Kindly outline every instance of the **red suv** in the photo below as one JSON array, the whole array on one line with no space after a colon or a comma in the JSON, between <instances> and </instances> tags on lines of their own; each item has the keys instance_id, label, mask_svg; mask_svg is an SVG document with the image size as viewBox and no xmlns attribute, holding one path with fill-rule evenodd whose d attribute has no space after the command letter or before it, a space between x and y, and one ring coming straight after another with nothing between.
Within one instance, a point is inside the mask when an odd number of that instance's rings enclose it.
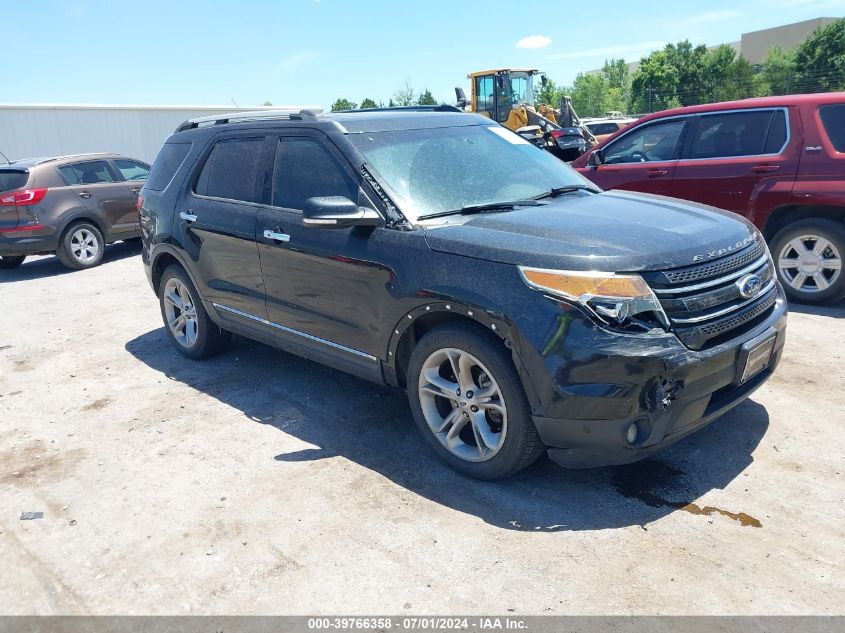
<instances>
[{"instance_id":1,"label":"red suv","mask_svg":"<svg viewBox=\"0 0 845 633\"><path fill-rule=\"evenodd\" d=\"M845 297L845 275L841 269L845 251L845 92L834 93L767 97L673 109L649 115L608 138L602 145L571 163L577 170L604 189L624 189L665 195L694 201L740 213L762 230L777 264L778 274L790 299L808 303L832 302Z\"/></svg>"}]
</instances>

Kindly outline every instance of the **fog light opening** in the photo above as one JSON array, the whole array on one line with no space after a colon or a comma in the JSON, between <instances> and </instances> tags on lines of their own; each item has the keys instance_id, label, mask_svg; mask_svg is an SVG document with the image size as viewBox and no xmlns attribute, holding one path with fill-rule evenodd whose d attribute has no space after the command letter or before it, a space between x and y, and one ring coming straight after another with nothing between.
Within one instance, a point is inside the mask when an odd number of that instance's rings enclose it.
<instances>
[{"instance_id":1,"label":"fog light opening","mask_svg":"<svg viewBox=\"0 0 845 633\"><path fill-rule=\"evenodd\" d=\"M636 443L638 435L638 429L636 423L632 423L628 426L625 437L628 444L633 445Z\"/></svg>"}]
</instances>

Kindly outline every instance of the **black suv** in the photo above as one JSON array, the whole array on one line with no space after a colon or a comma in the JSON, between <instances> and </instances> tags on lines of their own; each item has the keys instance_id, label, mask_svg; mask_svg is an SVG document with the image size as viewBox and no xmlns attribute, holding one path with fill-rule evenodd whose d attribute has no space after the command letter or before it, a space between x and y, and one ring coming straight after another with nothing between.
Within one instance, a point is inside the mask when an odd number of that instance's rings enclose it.
<instances>
[{"instance_id":1,"label":"black suv","mask_svg":"<svg viewBox=\"0 0 845 633\"><path fill-rule=\"evenodd\" d=\"M28 255L54 253L65 266L74 269L92 268L101 262L106 244L120 240L132 240L140 237L137 203L138 194L149 172L149 164L117 154L83 154L49 158L21 159L0 166L0 268L8 269L20 266Z\"/></svg>"},{"instance_id":2,"label":"black suv","mask_svg":"<svg viewBox=\"0 0 845 633\"><path fill-rule=\"evenodd\" d=\"M785 341L786 304L764 241L755 228L741 217L709 207L654 195L600 191L565 164L483 116L437 107L323 115L312 112L241 114L186 122L167 140L141 193L142 257L170 338L181 353L198 360L222 350L232 331L365 378L406 389L416 423L439 456L461 473L489 479L507 476L530 464L545 450L563 466L578 467L625 463L640 459L697 430L742 401L773 373Z\"/></svg>"}]
</instances>

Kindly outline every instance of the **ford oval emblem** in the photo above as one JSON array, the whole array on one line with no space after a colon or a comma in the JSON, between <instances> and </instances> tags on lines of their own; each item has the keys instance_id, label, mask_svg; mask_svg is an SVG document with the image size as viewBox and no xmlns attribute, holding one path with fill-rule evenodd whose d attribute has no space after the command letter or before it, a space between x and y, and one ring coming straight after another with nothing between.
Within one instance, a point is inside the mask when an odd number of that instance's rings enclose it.
<instances>
[{"instance_id":1,"label":"ford oval emblem","mask_svg":"<svg viewBox=\"0 0 845 633\"><path fill-rule=\"evenodd\" d=\"M742 298L750 298L756 295L761 289L763 282L760 276L753 274L749 274L737 280L736 285Z\"/></svg>"}]
</instances>

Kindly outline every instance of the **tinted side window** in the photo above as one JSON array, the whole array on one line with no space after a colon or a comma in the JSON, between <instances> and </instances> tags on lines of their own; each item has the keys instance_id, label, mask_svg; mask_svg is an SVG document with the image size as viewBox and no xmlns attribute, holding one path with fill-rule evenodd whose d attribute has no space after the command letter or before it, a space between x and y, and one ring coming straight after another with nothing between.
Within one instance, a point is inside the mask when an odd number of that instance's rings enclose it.
<instances>
[{"instance_id":1,"label":"tinted side window","mask_svg":"<svg viewBox=\"0 0 845 633\"><path fill-rule=\"evenodd\" d=\"M357 202L358 196L358 188L356 184L326 147L313 139L302 137L281 138L277 148L273 176L272 205L280 207L301 210L308 198L320 196L343 196Z\"/></svg>"},{"instance_id":2,"label":"tinted side window","mask_svg":"<svg viewBox=\"0 0 845 633\"><path fill-rule=\"evenodd\" d=\"M58 167L58 170L65 182L69 185L76 185L93 184L114 182L114 179L106 161L89 161L87 162L71 164Z\"/></svg>"},{"instance_id":3,"label":"tinted side window","mask_svg":"<svg viewBox=\"0 0 845 633\"><path fill-rule=\"evenodd\" d=\"M774 111L757 111L737 112L702 116L692 144L690 158L710 158L748 156L764 154L764 144L773 112Z\"/></svg>"},{"instance_id":4,"label":"tinted side window","mask_svg":"<svg viewBox=\"0 0 845 633\"><path fill-rule=\"evenodd\" d=\"M250 202L259 202L259 197L257 183L264 140L263 136L249 138L227 139L218 141L205 163L196 185L196 193L200 195Z\"/></svg>"},{"instance_id":5,"label":"tinted side window","mask_svg":"<svg viewBox=\"0 0 845 633\"><path fill-rule=\"evenodd\" d=\"M820 116L827 135L837 152L845 153L845 104L824 106L820 108Z\"/></svg>"},{"instance_id":6,"label":"tinted side window","mask_svg":"<svg viewBox=\"0 0 845 633\"><path fill-rule=\"evenodd\" d=\"M21 188L25 186L29 178L29 173L25 171L7 170L0 170L0 192L12 190Z\"/></svg>"},{"instance_id":7,"label":"tinted side window","mask_svg":"<svg viewBox=\"0 0 845 633\"><path fill-rule=\"evenodd\" d=\"M123 159L115 159L114 162L117 168L121 173L124 179L128 181L143 181L148 177L149 169L144 165L135 161Z\"/></svg>"},{"instance_id":8,"label":"tinted side window","mask_svg":"<svg viewBox=\"0 0 845 633\"><path fill-rule=\"evenodd\" d=\"M778 110L775 113L770 126L764 150L764 153L769 154L779 153L786 143L787 137L786 117L783 110Z\"/></svg>"},{"instance_id":9,"label":"tinted side window","mask_svg":"<svg viewBox=\"0 0 845 633\"><path fill-rule=\"evenodd\" d=\"M144 187L156 191L163 191L170 183L192 147L191 143L166 143L159 152L154 161L146 182Z\"/></svg>"},{"instance_id":10,"label":"tinted side window","mask_svg":"<svg viewBox=\"0 0 845 633\"><path fill-rule=\"evenodd\" d=\"M686 124L686 119L675 119L665 122L648 125L633 131L609 145L604 153L604 163L610 164L646 162L671 160L676 157L676 152L681 136Z\"/></svg>"},{"instance_id":11,"label":"tinted side window","mask_svg":"<svg viewBox=\"0 0 845 633\"><path fill-rule=\"evenodd\" d=\"M615 123L599 123L595 124L588 124L587 127L593 135L600 135L611 134L617 131L620 127Z\"/></svg>"}]
</instances>

